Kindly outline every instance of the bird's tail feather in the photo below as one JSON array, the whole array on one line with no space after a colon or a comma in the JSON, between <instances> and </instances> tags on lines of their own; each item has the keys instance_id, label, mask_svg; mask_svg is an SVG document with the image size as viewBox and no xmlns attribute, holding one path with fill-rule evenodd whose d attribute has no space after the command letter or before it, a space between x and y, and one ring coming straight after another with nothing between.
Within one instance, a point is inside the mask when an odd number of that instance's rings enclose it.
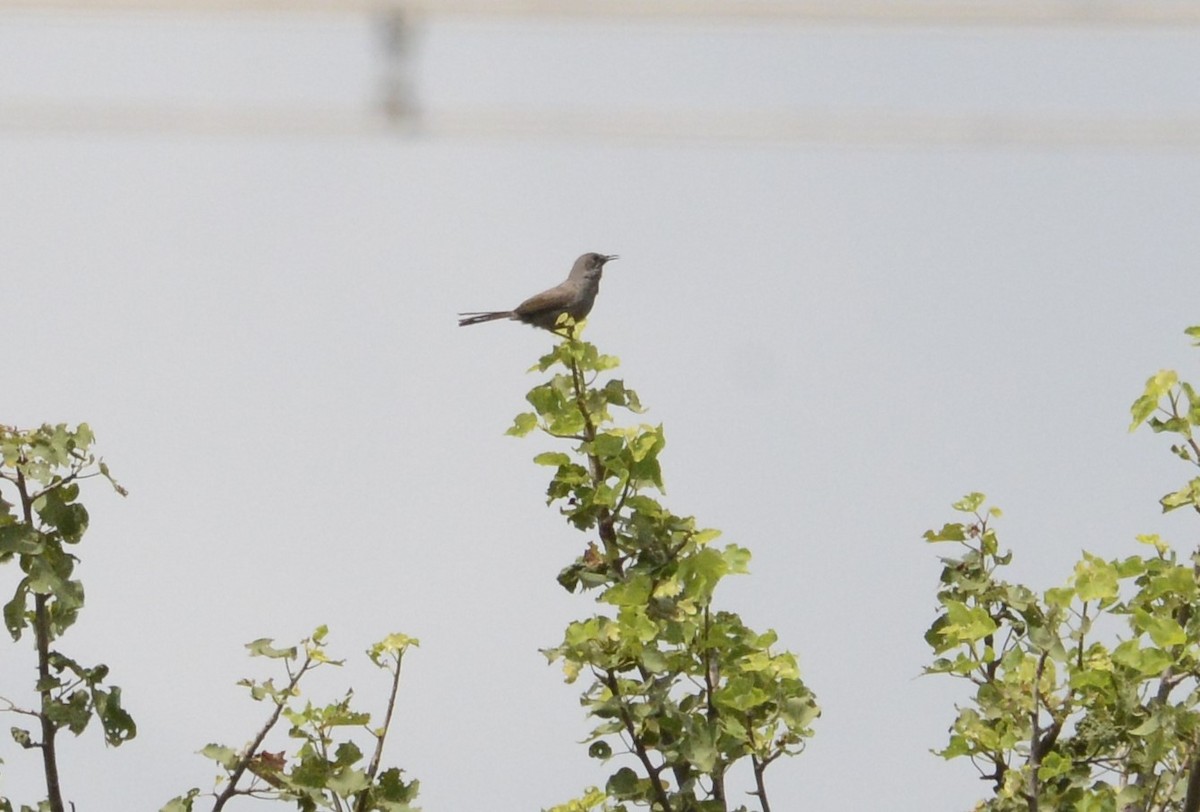
<instances>
[{"instance_id":1,"label":"bird's tail feather","mask_svg":"<svg viewBox=\"0 0 1200 812\"><path fill-rule=\"evenodd\" d=\"M499 319L509 318L513 315L511 311L491 311L489 312L477 312L459 313L460 318L458 322L459 326L466 326Z\"/></svg>"}]
</instances>

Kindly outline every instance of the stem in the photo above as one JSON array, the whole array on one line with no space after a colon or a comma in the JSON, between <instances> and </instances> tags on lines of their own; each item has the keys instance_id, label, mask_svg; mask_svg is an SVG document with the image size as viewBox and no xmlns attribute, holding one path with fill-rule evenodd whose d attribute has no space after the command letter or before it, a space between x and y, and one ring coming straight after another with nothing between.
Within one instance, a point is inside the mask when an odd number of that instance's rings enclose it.
<instances>
[{"instance_id":1,"label":"stem","mask_svg":"<svg viewBox=\"0 0 1200 812\"><path fill-rule=\"evenodd\" d=\"M1157 690L1147 705L1151 708L1168 704L1171 693L1178 684L1189 676L1188 672L1177 672L1173 663L1160 676ZM1184 812L1197 812L1197 808L1200 804L1200 775L1197 774L1200 767L1200 753L1192 761L1188 777L1187 794L1183 808ZM1151 777L1155 779L1149 793L1149 799L1152 803L1157 796L1157 787L1161 777L1141 771L1138 772L1134 780L1136 786L1146 787ZM1190 605L1185 604L1177 608L1173 618L1185 629L1190 622L1191 612ZM1194 575L1200 575L1200 563L1193 567ZM1144 810L1150 808L1150 804L1143 803ZM1198 805L1189 807L1188 802ZM1178 646L1175 651L1178 658Z\"/></svg>"},{"instance_id":2,"label":"stem","mask_svg":"<svg viewBox=\"0 0 1200 812\"><path fill-rule=\"evenodd\" d=\"M397 654L396 665L393 675L393 679L383 724L380 732L376 737L377 741L374 753L366 776L369 784L373 784L379 769L384 743L392 721L400 679L402 659L402 654ZM354 808L356 812L366 812L369 793L369 789L363 791L359 796Z\"/></svg>"},{"instance_id":3,"label":"stem","mask_svg":"<svg viewBox=\"0 0 1200 812\"><path fill-rule=\"evenodd\" d=\"M1181 812L1200 812L1200 747L1192 755L1189 772L1186 793Z\"/></svg>"},{"instance_id":4,"label":"stem","mask_svg":"<svg viewBox=\"0 0 1200 812\"><path fill-rule=\"evenodd\" d=\"M64 812L57 763L56 740L56 728L49 715L49 708L53 701L49 686L52 680L49 668L49 630L50 624L48 604L49 595L39 594L35 596L35 617L34 621L38 659L39 684L45 686L39 691L42 711L38 714L42 736L41 746L42 751L48 798L52 812Z\"/></svg>"},{"instance_id":5,"label":"stem","mask_svg":"<svg viewBox=\"0 0 1200 812\"><path fill-rule=\"evenodd\" d=\"M1043 754L1042 747L1040 724L1040 682L1044 671L1044 667L1048 652L1043 652L1039 658L1035 674L1033 689L1033 707L1031 713L1030 753L1029 768L1029 812L1038 812L1040 788L1038 774Z\"/></svg>"},{"instance_id":6,"label":"stem","mask_svg":"<svg viewBox=\"0 0 1200 812\"><path fill-rule=\"evenodd\" d=\"M32 495L31 500L35 500L53 491L61 488L76 480L93 478L102 475L97 472L86 474L82 473L82 469L76 469L66 476L48 485Z\"/></svg>"},{"instance_id":7,"label":"stem","mask_svg":"<svg viewBox=\"0 0 1200 812\"><path fill-rule=\"evenodd\" d=\"M213 812L219 812L230 799L239 793L236 785L247 769L263 741L277 722L287 701L276 697L274 710L268 720L247 748L231 773L226 788L219 794L213 807ZM306 655L305 661L295 674L291 676L286 693L291 694L302 677L313 665L312 658Z\"/></svg>"},{"instance_id":8,"label":"stem","mask_svg":"<svg viewBox=\"0 0 1200 812\"><path fill-rule=\"evenodd\" d=\"M51 812L64 812L57 762L56 741L57 729L50 717L49 709L54 701L51 688L53 684L49 663L50 625L49 594L34 594L34 624L40 702L40 712L36 714L39 718L42 740L39 746L42 752L47 791L47 797ZM16 483L21 501L24 520L28 527L33 528L33 514L32 505L35 497L30 494L20 463L26 462L22 458L17 467Z\"/></svg>"},{"instance_id":9,"label":"stem","mask_svg":"<svg viewBox=\"0 0 1200 812\"><path fill-rule=\"evenodd\" d=\"M1082 629L1087 625L1088 619L1087 608L1088 604L1085 600L1082 605L1081 614L1081 631L1078 645L1076 663L1078 670L1083 671L1085 643L1085 635Z\"/></svg>"},{"instance_id":10,"label":"stem","mask_svg":"<svg viewBox=\"0 0 1200 812\"><path fill-rule=\"evenodd\" d=\"M766 793L764 775L768 766L785 751L779 748L773 753L761 759L756 752L751 752L751 761L755 779L756 789L748 794L759 798L762 807L761 812L770 812L770 804ZM757 751L758 747L753 734L753 729L752 725L747 725L748 741L752 751Z\"/></svg>"},{"instance_id":11,"label":"stem","mask_svg":"<svg viewBox=\"0 0 1200 812\"><path fill-rule=\"evenodd\" d=\"M710 607L706 604L704 608L703 623L705 642L701 655L703 660L706 702L708 719L715 723L720 715L713 699L713 695L719 683L720 675L718 659L714 656L708 642L708 637L711 627L711 616ZM726 797L724 779L725 763L719 759L715 765L711 775L712 785L712 797L724 804Z\"/></svg>"},{"instance_id":12,"label":"stem","mask_svg":"<svg viewBox=\"0 0 1200 812\"><path fill-rule=\"evenodd\" d=\"M597 435L597 428L586 404L587 386L577 362L574 358L569 358L577 406L584 421L583 438L586 443L594 442ZM616 534L613 513L607 508L601 508L598 512L598 532L604 546L606 560L610 566L616 568L619 575L619 564L620 552L616 542ZM600 459L589 452L588 458L591 475L597 487L607 479L607 471ZM574 345L575 341L573 336L567 339Z\"/></svg>"},{"instance_id":13,"label":"stem","mask_svg":"<svg viewBox=\"0 0 1200 812\"><path fill-rule=\"evenodd\" d=\"M642 763L653 788L662 812L673 812L664 787L659 777L660 769L655 767L651 760L643 742L637 734L635 725L623 701L618 704L621 720L633 744L636 755ZM605 684L616 699L621 700L621 696L616 676L613 671L605 670L604 675Z\"/></svg>"},{"instance_id":14,"label":"stem","mask_svg":"<svg viewBox=\"0 0 1200 812\"><path fill-rule=\"evenodd\" d=\"M769 765L770 761L762 761L757 756L752 754L752 762L756 786L756 790L753 794L759 798L763 812L770 812L771 809L765 788L764 776L765 770Z\"/></svg>"}]
</instances>

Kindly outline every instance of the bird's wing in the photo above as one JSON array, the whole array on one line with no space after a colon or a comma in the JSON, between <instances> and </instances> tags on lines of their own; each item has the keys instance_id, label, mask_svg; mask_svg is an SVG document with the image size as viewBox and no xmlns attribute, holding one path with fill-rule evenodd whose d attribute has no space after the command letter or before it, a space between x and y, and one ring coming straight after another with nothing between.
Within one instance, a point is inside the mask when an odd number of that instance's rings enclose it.
<instances>
[{"instance_id":1,"label":"bird's wing","mask_svg":"<svg viewBox=\"0 0 1200 812\"><path fill-rule=\"evenodd\" d=\"M564 308L568 298L564 289L564 285L559 285L528 298L515 308L513 312L520 316L527 316L532 314L555 309Z\"/></svg>"}]
</instances>

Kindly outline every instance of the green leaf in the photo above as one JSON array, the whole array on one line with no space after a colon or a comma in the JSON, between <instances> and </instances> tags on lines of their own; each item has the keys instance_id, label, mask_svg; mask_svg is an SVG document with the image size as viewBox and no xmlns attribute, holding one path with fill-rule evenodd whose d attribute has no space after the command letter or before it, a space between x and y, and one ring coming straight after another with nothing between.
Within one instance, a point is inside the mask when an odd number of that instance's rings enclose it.
<instances>
[{"instance_id":1,"label":"green leaf","mask_svg":"<svg viewBox=\"0 0 1200 812\"><path fill-rule=\"evenodd\" d=\"M651 673L666 673L670 667L670 662L664 654L655 648L646 648L641 652L640 659L642 665Z\"/></svg>"},{"instance_id":2,"label":"green leaf","mask_svg":"<svg viewBox=\"0 0 1200 812\"><path fill-rule=\"evenodd\" d=\"M684 739L682 749L683 756L698 770L704 773L710 773L715 766L719 753L717 744L715 727L705 721L691 726Z\"/></svg>"},{"instance_id":3,"label":"green leaf","mask_svg":"<svg viewBox=\"0 0 1200 812\"><path fill-rule=\"evenodd\" d=\"M649 599L653 585L647 575L639 574L622 583L615 584L604 592L602 596L603 601L615 606L641 606L646 604Z\"/></svg>"},{"instance_id":4,"label":"green leaf","mask_svg":"<svg viewBox=\"0 0 1200 812\"><path fill-rule=\"evenodd\" d=\"M28 583L29 579L27 578L21 581L15 591L12 599L3 606L3 614L6 627L15 641L20 639L22 631L28 623L26 610L29 588Z\"/></svg>"},{"instance_id":5,"label":"green leaf","mask_svg":"<svg viewBox=\"0 0 1200 812\"><path fill-rule=\"evenodd\" d=\"M420 645L420 641L416 638L400 633L391 633L382 640L373 644L367 652L370 659L377 665L384 665L384 658L390 654L398 659L411 647L416 647Z\"/></svg>"},{"instance_id":6,"label":"green leaf","mask_svg":"<svg viewBox=\"0 0 1200 812\"><path fill-rule=\"evenodd\" d=\"M1164 648L1185 643L1187 639L1187 634L1180 624L1172 618L1155 616L1142 609L1138 608L1134 610L1134 617L1138 628L1148 634L1157 647Z\"/></svg>"},{"instance_id":7,"label":"green leaf","mask_svg":"<svg viewBox=\"0 0 1200 812\"><path fill-rule=\"evenodd\" d=\"M1076 564L1074 576L1074 586L1079 599L1086 601L1116 598L1118 594L1118 581L1116 568L1111 564L1096 556L1085 552L1081 561Z\"/></svg>"},{"instance_id":8,"label":"green leaf","mask_svg":"<svg viewBox=\"0 0 1200 812\"><path fill-rule=\"evenodd\" d=\"M599 740L594 742L589 746L588 753L589 757L601 760L608 760L612 755L612 751L611 746L605 741Z\"/></svg>"},{"instance_id":9,"label":"green leaf","mask_svg":"<svg viewBox=\"0 0 1200 812\"><path fill-rule=\"evenodd\" d=\"M745 574L749 572L749 563L751 559L751 554L748 549L732 544L728 544L722 551L722 556L727 566L727 573L732 574Z\"/></svg>"},{"instance_id":10,"label":"green leaf","mask_svg":"<svg viewBox=\"0 0 1200 812\"><path fill-rule=\"evenodd\" d=\"M726 685L713 692L713 699L716 704L723 707L742 712L752 709L769 701L770 697L763 689L755 685L753 680L747 677L735 676L727 681Z\"/></svg>"},{"instance_id":11,"label":"green leaf","mask_svg":"<svg viewBox=\"0 0 1200 812\"><path fill-rule=\"evenodd\" d=\"M1138 725L1129 731L1131 735L1141 737L1148 736L1158 731L1162 726L1160 717L1156 714L1147 718L1142 724Z\"/></svg>"},{"instance_id":12,"label":"green leaf","mask_svg":"<svg viewBox=\"0 0 1200 812\"><path fill-rule=\"evenodd\" d=\"M706 601L710 597L718 581L729 573L730 564L724 553L710 547L704 547L679 562L678 576L685 586L684 595Z\"/></svg>"},{"instance_id":13,"label":"green leaf","mask_svg":"<svg viewBox=\"0 0 1200 812\"><path fill-rule=\"evenodd\" d=\"M927 542L933 543L949 541L956 542L962 542L967 538L965 526L960 523L946 523L940 531L929 530L924 533L924 537Z\"/></svg>"},{"instance_id":14,"label":"green leaf","mask_svg":"<svg viewBox=\"0 0 1200 812\"><path fill-rule=\"evenodd\" d=\"M605 463L621 456L625 448L625 438L617 432L608 431L597 434L594 440L587 444L586 450Z\"/></svg>"},{"instance_id":15,"label":"green leaf","mask_svg":"<svg viewBox=\"0 0 1200 812\"><path fill-rule=\"evenodd\" d=\"M1130 640L1122 643L1115 648L1112 653L1112 658L1114 662L1134 670L1146 676L1155 676L1162 673L1171 665L1172 659L1166 652L1152 648L1141 648L1137 640Z\"/></svg>"},{"instance_id":16,"label":"green leaf","mask_svg":"<svg viewBox=\"0 0 1200 812\"><path fill-rule=\"evenodd\" d=\"M376 783L377 797L395 803L406 803L415 799L418 794L419 782L415 780L406 783L402 779L402 771L394 767L382 772L378 777ZM395 812L407 812L407 807L402 807ZM388 812L393 812L389 807Z\"/></svg>"},{"instance_id":17,"label":"green leaf","mask_svg":"<svg viewBox=\"0 0 1200 812\"><path fill-rule=\"evenodd\" d=\"M634 438L629 445L634 461L640 461L657 455L665 446L665 439L663 431L663 427L660 423L657 427L648 427Z\"/></svg>"},{"instance_id":18,"label":"green leaf","mask_svg":"<svg viewBox=\"0 0 1200 812\"><path fill-rule=\"evenodd\" d=\"M1200 508L1200 478L1194 478L1187 485L1175 492L1163 496L1160 500L1164 513L1189 505Z\"/></svg>"},{"instance_id":19,"label":"green leaf","mask_svg":"<svg viewBox=\"0 0 1200 812\"><path fill-rule=\"evenodd\" d=\"M562 466L570 464L571 458L566 453L560 452L543 452L532 458L535 464L547 466Z\"/></svg>"},{"instance_id":20,"label":"green leaf","mask_svg":"<svg viewBox=\"0 0 1200 812\"><path fill-rule=\"evenodd\" d=\"M162 807L159 812L193 812L194 806L194 799L200 795L199 788L192 788L184 795L174 798Z\"/></svg>"},{"instance_id":21,"label":"green leaf","mask_svg":"<svg viewBox=\"0 0 1200 812\"><path fill-rule=\"evenodd\" d=\"M76 543L81 539L88 526L88 513L82 505L69 503L77 494L78 490L77 486L61 486L52 489L34 503L38 516L45 524L55 528L66 543Z\"/></svg>"},{"instance_id":22,"label":"green leaf","mask_svg":"<svg viewBox=\"0 0 1200 812\"><path fill-rule=\"evenodd\" d=\"M261 656L274 659L291 659L297 657L297 649L295 646L283 649L274 648L272 638L260 638L244 645L249 650L251 656Z\"/></svg>"},{"instance_id":23,"label":"green leaf","mask_svg":"<svg viewBox=\"0 0 1200 812\"><path fill-rule=\"evenodd\" d=\"M1113 674L1109 670L1089 669L1081 671L1074 671L1071 675L1069 681L1070 687L1075 690L1091 689L1102 692L1106 695L1111 696L1114 688Z\"/></svg>"},{"instance_id":24,"label":"green leaf","mask_svg":"<svg viewBox=\"0 0 1200 812\"><path fill-rule=\"evenodd\" d=\"M805 689L803 695L789 697L785 702L783 708L783 718L791 729L807 731L810 725L821 715L821 711L810 692Z\"/></svg>"},{"instance_id":25,"label":"green leaf","mask_svg":"<svg viewBox=\"0 0 1200 812\"><path fill-rule=\"evenodd\" d=\"M343 767L334 771L327 780L326 787L342 798L349 798L369 787L370 783L364 771L358 769Z\"/></svg>"},{"instance_id":26,"label":"green leaf","mask_svg":"<svg viewBox=\"0 0 1200 812\"><path fill-rule=\"evenodd\" d=\"M21 523L0 527L0 555L7 553L19 555L40 555L44 548L43 536L35 530Z\"/></svg>"},{"instance_id":27,"label":"green leaf","mask_svg":"<svg viewBox=\"0 0 1200 812\"><path fill-rule=\"evenodd\" d=\"M630 797L636 790L638 782L637 773L628 767L622 767L611 775L606 785L607 793L618 799Z\"/></svg>"},{"instance_id":28,"label":"green leaf","mask_svg":"<svg viewBox=\"0 0 1200 812\"><path fill-rule=\"evenodd\" d=\"M536 414L532 413L522 413L517 415L512 426L505 433L508 435L522 437L528 434L536 428L538 424L538 419Z\"/></svg>"},{"instance_id":29,"label":"green leaf","mask_svg":"<svg viewBox=\"0 0 1200 812\"><path fill-rule=\"evenodd\" d=\"M106 742L111 746L117 746L135 737L137 732L136 722L121 705L121 688L114 686L108 691L98 688L93 689L92 699L96 715L100 718L105 734Z\"/></svg>"},{"instance_id":30,"label":"green leaf","mask_svg":"<svg viewBox=\"0 0 1200 812\"><path fill-rule=\"evenodd\" d=\"M77 736L85 730L91 719L91 711L88 693L82 690L76 690L70 694L66 701L54 700L43 704L43 711L50 720L54 722L56 726L65 727Z\"/></svg>"},{"instance_id":31,"label":"green leaf","mask_svg":"<svg viewBox=\"0 0 1200 812\"><path fill-rule=\"evenodd\" d=\"M548 431L552 434L558 436L572 436L580 434L585 426L585 419L576 407L556 413L549 424Z\"/></svg>"},{"instance_id":32,"label":"green leaf","mask_svg":"<svg viewBox=\"0 0 1200 812\"><path fill-rule=\"evenodd\" d=\"M962 642L973 642L997 631L998 625L985 608L978 606L969 606L962 602L946 598L942 603L946 606L948 622L940 631L943 635Z\"/></svg>"},{"instance_id":33,"label":"green leaf","mask_svg":"<svg viewBox=\"0 0 1200 812\"><path fill-rule=\"evenodd\" d=\"M330 763L312 753L304 756L299 764L292 770L291 779L298 786L318 789L324 788L331 773Z\"/></svg>"},{"instance_id":34,"label":"green leaf","mask_svg":"<svg viewBox=\"0 0 1200 812\"><path fill-rule=\"evenodd\" d=\"M225 746L214 744L207 744L199 753L203 756L218 763L227 770L232 770L236 768L239 762L240 757L237 751Z\"/></svg>"},{"instance_id":35,"label":"green leaf","mask_svg":"<svg viewBox=\"0 0 1200 812\"><path fill-rule=\"evenodd\" d=\"M1138 543L1146 544L1154 547L1156 551L1159 555L1163 555L1170 550L1170 545L1164 542L1158 534L1140 534L1135 537Z\"/></svg>"},{"instance_id":36,"label":"green leaf","mask_svg":"<svg viewBox=\"0 0 1200 812\"><path fill-rule=\"evenodd\" d=\"M1069 607L1075 596L1075 590L1070 587L1056 587L1047 589L1044 594L1045 603L1050 606L1064 609Z\"/></svg>"},{"instance_id":37,"label":"green leaf","mask_svg":"<svg viewBox=\"0 0 1200 812\"><path fill-rule=\"evenodd\" d=\"M348 741L340 744L335 751L335 763L339 766L347 766L355 764L362 759L363 755L359 747L353 741Z\"/></svg>"},{"instance_id":38,"label":"green leaf","mask_svg":"<svg viewBox=\"0 0 1200 812\"><path fill-rule=\"evenodd\" d=\"M1176 383L1178 379L1177 373L1170 370L1163 370L1147 380L1144 392L1131 406L1132 421L1129 430L1133 431L1150 417L1155 412L1162 397L1166 395Z\"/></svg>"},{"instance_id":39,"label":"green leaf","mask_svg":"<svg viewBox=\"0 0 1200 812\"><path fill-rule=\"evenodd\" d=\"M951 505L953 509L960 512L975 513L983 503L986 498L985 494L978 492L971 492L964 497Z\"/></svg>"},{"instance_id":40,"label":"green leaf","mask_svg":"<svg viewBox=\"0 0 1200 812\"><path fill-rule=\"evenodd\" d=\"M659 628L653 621L648 618L644 606L625 606L620 609L618 616L620 635L628 640L635 640L644 645L654 641L659 633Z\"/></svg>"},{"instance_id":41,"label":"green leaf","mask_svg":"<svg viewBox=\"0 0 1200 812\"><path fill-rule=\"evenodd\" d=\"M1038 769L1038 778L1044 781L1070 772L1073 766L1073 762L1070 758L1055 751L1050 751L1043 757L1042 762Z\"/></svg>"}]
</instances>

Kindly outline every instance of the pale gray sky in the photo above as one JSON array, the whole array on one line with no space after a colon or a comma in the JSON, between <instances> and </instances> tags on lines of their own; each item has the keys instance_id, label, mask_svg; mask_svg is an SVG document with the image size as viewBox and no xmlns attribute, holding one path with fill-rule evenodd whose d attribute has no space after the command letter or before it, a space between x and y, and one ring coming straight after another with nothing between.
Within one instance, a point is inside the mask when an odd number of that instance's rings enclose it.
<instances>
[{"instance_id":1,"label":"pale gray sky","mask_svg":"<svg viewBox=\"0 0 1200 812\"><path fill-rule=\"evenodd\" d=\"M241 746L264 716L233 683L265 672L241 647L261 635L289 642L325 622L347 669L311 686L318 699L349 683L378 708L384 686L358 652L392 630L422 638L407 667L389 760L421 780L426 810L531 810L563 801L608 775L577 743L588 728L576 696L538 652L595 605L561 591L553 577L587 543L542 503L546 473L529 460L554 442L502 436L536 378L524 372L551 343L545 334L506 322L459 330L456 311L507 307L559 280L582 251L616 252L586 336L624 361L621 373L666 426L668 504L753 550L753 575L727 582L719 601L794 650L825 711L808 752L768 773L775 809L963 810L986 789L967 764L939 761L958 686L921 677L941 553L919 539L965 491L985 490L1005 511L1000 538L1017 551L1011 575L1041 589L1064 580L1082 547L1107 557L1135 553L1134 533L1161 532L1190 549L1195 525L1158 515L1156 499L1185 476L1158 437L1126 434L1129 404L1158 367L1197 368L1181 329L1196 322L1200 148L1106 143L1103 127L1081 137L1005 140L1065 120L1158 124L1200 117L1200 31L1194 28L896 27L462 18L428 20L417 39L411 81L426 121L457 121L460 134L355 132L349 123L378 94L378 33L354 17L1 12L0 24L0 292L5 354L4 423L90 422L128 500L94 483L83 494L94 520L81 552L89 605L62 647L84 661L106 661L140 727L136 741L105 751L96 730L62 745L63 785L80 810L151 809L216 773L195 751L211 740ZM673 112L735 122L763 114L875 123L852 138L660 138L581 134L578 123L670 122ZM0 742L0 792L26 804L41 796L36 759ZM562 128L497 136L472 129L472 110L494 117L571 113ZM0 695L31 678L27 641L0 645ZM241 110L232 129L163 122L163 109ZM322 111L311 129L244 126L275 108ZM47 125L47 110L89 109L118 118L106 125ZM910 123L992 121L960 138L936 127L922 140Z\"/></svg>"}]
</instances>

